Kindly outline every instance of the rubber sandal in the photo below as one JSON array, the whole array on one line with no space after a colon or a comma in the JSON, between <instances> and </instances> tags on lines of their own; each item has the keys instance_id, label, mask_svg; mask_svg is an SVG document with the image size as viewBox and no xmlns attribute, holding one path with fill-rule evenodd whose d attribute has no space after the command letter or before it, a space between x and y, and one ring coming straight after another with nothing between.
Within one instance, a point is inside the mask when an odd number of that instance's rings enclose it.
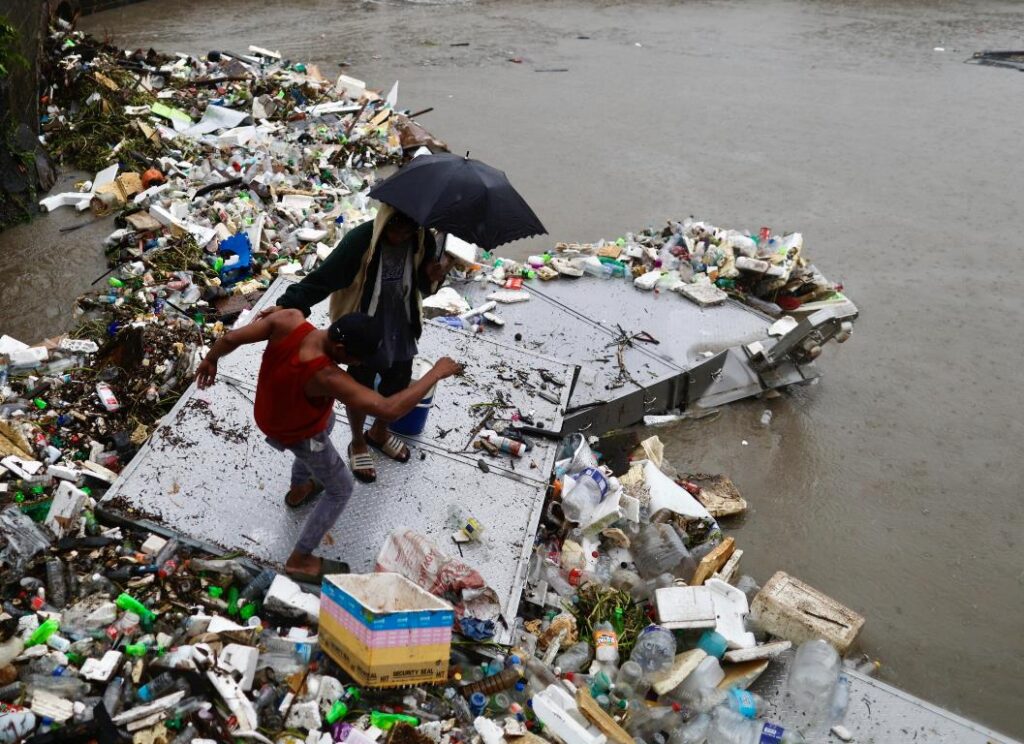
<instances>
[{"instance_id":1,"label":"rubber sandal","mask_svg":"<svg viewBox=\"0 0 1024 744\"><path fill-rule=\"evenodd\" d=\"M298 571L289 571L286 567L285 572L290 578L296 581L314 584L318 584L325 575L336 574L346 574L350 573L350 568L348 564L344 562L321 557L321 566L319 572L314 574Z\"/></svg>"},{"instance_id":2,"label":"rubber sandal","mask_svg":"<svg viewBox=\"0 0 1024 744\"><path fill-rule=\"evenodd\" d=\"M372 456L367 453L354 454L352 451L352 445L349 443L348 450L349 464L354 477L358 480L364 483L373 483L376 479L376 471Z\"/></svg>"},{"instance_id":3,"label":"rubber sandal","mask_svg":"<svg viewBox=\"0 0 1024 744\"><path fill-rule=\"evenodd\" d=\"M407 463L411 456L411 453L409 449L400 438L393 434L389 433L386 441L382 444L375 442L367 433L363 435L369 446L379 451L386 456L400 463ZM404 452L405 456L400 458L400 455Z\"/></svg>"},{"instance_id":4,"label":"rubber sandal","mask_svg":"<svg viewBox=\"0 0 1024 744\"><path fill-rule=\"evenodd\" d=\"M323 492L324 488L323 485L310 478L310 482L314 483L314 488L307 496L297 503L293 503L289 501L288 497L291 493L291 488L285 496L285 503L287 507L295 509L299 508L309 503L319 496Z\"/></svg>"}]
</instances>

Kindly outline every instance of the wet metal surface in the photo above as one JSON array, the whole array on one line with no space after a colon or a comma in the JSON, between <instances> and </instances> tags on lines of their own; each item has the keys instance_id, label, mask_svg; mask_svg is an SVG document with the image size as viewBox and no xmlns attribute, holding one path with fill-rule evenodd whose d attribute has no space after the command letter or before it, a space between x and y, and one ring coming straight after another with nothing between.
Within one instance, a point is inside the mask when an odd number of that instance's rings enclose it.
<instances>
[{"instance_id":1,"label":"wet metal surface","mask_svg":"<svg viewBox=\"0 0 1024 744\"><path fill-rule=\"evenodd\" d=\"M523 386L518 388L495 377L505 370L522 370L528 380L541 366L571 380L571 367L520 349L509 359L509 350L491 341L429 324L420 345L421 356L434 359L446 353L466 364L466 376L440 382L423 436L408 438L413 454L406 465L376 455L377 481L369 485L356 483L354 495L317 553L347 561L355 572L370 571L387 534L400 527L411 527L431 538L444 551L455 556L459 551L449 537L472 515L486 528L480 541L462 546L463 557L478 569L502 600L506 617L514 617L557 443L538 438L524 458L482 456L468 446L481 415L470 408L472 403L494 401L499 393L522 410L533 410L555 430L561 426L560 410L568 401L569 387L558 390L558 403L549 402ZM126 507L168 529L228 550L241 550L263 561L283 564L301 530L308 509L291 510L283 504L283 495L288 489L292 457L270 447L251 419L256 377L263 345L247 345L221 361L217 384L202 392L192 385L103 500L107 508L127 516ZM352 437L340 405L331 441L344 454ZM271 306L290 282L280 279L261 300L259 307ZM313 323L327 324L327 305L323 302L310 314Z\"/></svg>"},{"instance_id":2,"label":"wet metal surface","mask_svg":"<svg viewBox=\"0 0 1024 744\"><path fill-rule=\"evenodd\" d=\"M504 168L552 233L549 238L504 251L521 257L561 241L593 240L688 213L728 227L800 229L809 253L829 276L843 281L863 313L852 340L821 359L822 383L771 401L729 406L718 417L659 430L676 467L731 474L752 507L745 521L730 526L745 551L743 569L763 581L780 568L791 572L868 616L862 645L881 659L883 679L1019 737L1024 736L1021 613L1024 603L1020 443L1024 438L1024 401L1017 388L1024 337L1020 315L1020 123L1024 110L1020 73L963 63L975 50L1020 48L1024 19L1019 2L886 0L864 3L843 0L643 2L509 0L452 4L299 0L277 5L179 0L143 3L85 19L85 28L127 46L192 52L257 43L320 66L330 76L348 61L350 73L383 89L400 78L402 107L435 107L421 122L460 150ZM96 239L81 233L57 249L38 239L36 228L0 235L0 330L31 339L63 328L69 301L103 270ZM769 429L757 425L764 407L776 414Z\"/></svg>"}]
</instances>

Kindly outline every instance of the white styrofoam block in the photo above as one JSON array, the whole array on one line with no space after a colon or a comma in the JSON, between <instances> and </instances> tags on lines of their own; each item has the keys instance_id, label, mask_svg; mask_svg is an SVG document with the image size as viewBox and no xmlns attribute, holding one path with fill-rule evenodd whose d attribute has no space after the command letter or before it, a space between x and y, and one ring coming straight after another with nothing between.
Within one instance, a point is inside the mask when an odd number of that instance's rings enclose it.
<instances>
[{"instance_id":1,"label":"white styrofoam block","mask_svg":"<svg viewBox=\"0 0 1024 744\"><path fill-rule=\"evenodd\" d=\"M298 584L283 574L278 574L267 591L264 604L268 611L285 613L291 615L304 615L309 622L317 624L319 619L320 599L315 595L304 592Z\"/></svg>"},{"instance_id":2,"label":"white styrofoam block","mask_svg":"<svg viewBox=\"0 0 1024 744\"><path fill-rule=\"evenodd\" d=\"M246 696L234 679L209 670L207 677L211 682L232 713L236 716L239 730L244 732L255 731L258 721L256 711L252 703Z\"/></svg>"},{"instance_id":3,"label":"white styrofoam block","mask_svg":"<svg viewBox=\"0 0 1024 744\"><path fill-rule=\"evenodd\" d=\"M655 598L659 624L670 630L702 628L712 628L716 626L716 611L712 591L708 586L687 587L669 587L656 589Z\"/></svg>"},{"instance_id":4,"label":"white styrofoam block","mask_svg":"<svg viewBox=\"0 0 1024 744\"><path fill-rule=\"evenodd\" d=\"M54 478L74 483L78 483L82 478L84 474L76 468L65 465L49 465L47 469L47 473Z\"/></svg>"},{"instance_id":5,"label":"white styrofoam block","mask_svg":"<svg viewBox=\"0 0 1024 744\"><path fill-rule=\"evenodd\" d=\"M54 494L50 509L44 521L44 525L50 528L59 540L77 528L78 518L85 504L88 494L72 485L69 481L61 480Z\"/></svg>"},{"instance_id":6,"label":"white styrofoam block","mask_svg":"<svg viewBox=\"0 0 1024 744\"><path fill-rule=\"evenodd\" d=\"M155 534L150 534L140 547L141 552L146 555L155 555L159 553L162 548L166 545L167 541L165 538Z\"/></svg>"},{"instance_id":7,"label":"white styrofoam block","mask_svg":"<svg viewBox=\"0 0 1024 744\"><path fill-rule=\"evenodd\" d=\"M321 716L319 704L314 700L297 703L292 706L285 722L286 727L291 728L293 727L308 730L314 730L319 729L321 722Z\"/></svg>"},{"instance_id":8,"label":"white styrofoam block","mask_svg":"<svg viewBox=\"0 0 1024 744\"><path fill-rule=\"evenodd\" d=\"M358 728L353 727L346 736L345 744L376 744L380 734L378 733L374 737L370 732L366 732Z\"/></svg>"},{"instance_id":9,"label":"white styrofoam block","mask_svg":"<svg viewBox=\"0 0 1024 744\"><path fill-rule=\"evenodd\" d=\"M119 667L124 657L122 653L112 650L108 650L101 659L91 658L86 659L80 670L80 675L86 679L103 682L108 682Z\"/></svg>"},{"instance_id":10,"label":"white styrofoam block","mask_svg":"<svg viewBox=\"0 0 1024 744\"><path fill-rule=\"evenodd\" d=\"M730 648L753 648L756 644L756 640L753 634L746 630L744 623L744 618L749 611L746 595L739 589L719 579L712 578L707 580L704 586L712 593L716 617L715 631L727 639Z\"/></svg>"},{"instance_id":11,"label":"white styrofoam block","mask_svg":"<svg viewBox=\"0 0 1024 744\"><path fill-rule=\"evenodd\" d=\"M30 710L38 716L51 719L61 723L71 718L74 713L74 706L73 702L42 689L35 689L32 695Z\"/></svg>"},{"instance_id":12,"label":"white styrofoam block","mask_svg":"<svg viewBox=\"0 0 1024 744\"><path fill-rule=\"evenodd\" d=\"M0 459L0 464L18 477L23 479L30 478L39 472L43 468L43 463L35 460L29 460L13 455Z\"/></svg>"},{"instance_id":13,"label":"white styrofoam block","mask_svg":"<svg viewBox=\"0 0 1024 744\"><path fill-rule=\"evenodd\" d=\"M237 673L241 677L238 683L240 688L245 691L251 690L256 671L259 655L259 648L237 644L227 644L222 650L217 661L218 668L231 673Z\"/></svg>"},{"instance_id":14,"label":"white styrofoam block","mask_svg":"<svg viewBox=\"0 0 1024 744\"><path fill-rule=\"evenodd\" d=\"M842 654L848 650L865 622L865 617L787 573L779 570L761 589L752 601L752 609L762 627L771 634L797 643L822 637L830 643Z\"/></svg>"},{"instance_id":15,"label":"white styrofoam block","mask_svg":"<svg viewBox=\"0 0 1024 744\"><path fill-rule=\"evenodd\" d=\"M4 334L0 336L0 354L9 354L12 352L23 350L29 348L29 346L23 342L8 335Z\"/></svg>"},{"instance_id":16,"label":"white styrofoam block","mask_svg":"<svg viewBox=\"0 0 1024 744\"><path fill-rule=\"evenodd\" d=\"M757 660L774 658L792 647L792 643L787 640L779 640L760 645L747 649L738 649L726 651L723 657L724 661L732 663L738 663Z\"/></svg>"},{"instance_id":17,"label":"white styrofoam block","mask_svg":"<svg viewBox=\"0 0 1024 744\"><path fill-rule=\"evenodd\" d=\"M539 720L556 736L566 744L606 744L607 740L606 735L591 729L579 712L573 699L566 690L558 685L553 684L533 697L533 710Z\"/></svg>"}]
</instances>

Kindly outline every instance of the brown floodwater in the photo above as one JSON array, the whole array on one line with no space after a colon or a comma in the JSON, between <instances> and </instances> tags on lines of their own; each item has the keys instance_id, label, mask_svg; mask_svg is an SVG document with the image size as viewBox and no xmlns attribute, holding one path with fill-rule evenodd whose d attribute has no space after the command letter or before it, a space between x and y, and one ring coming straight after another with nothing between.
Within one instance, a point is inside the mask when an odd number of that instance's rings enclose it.
<instances>
[{"instance_id":1,"label":"brown floodwater","mask_svg":"<svg viewBox=\"0 0 1024 744\"><path fill-rule=\"evenodd\" d=\"M733 405L712 421L691 422L658 431L676 468L730 473L752 506L734 533L745 551L744 569L763 582L777 569L787 570L867 615L861 645L882 661L882 678L1012 735L1024 736L1024 718L1016 708L1024 697L1024 557L1021 512L1024 399L1018 389L1024 346L1022 323L1021 121L1024 117L1024 77L1013 71L962 64L974 50L1024 47L1024 14L1017 3L796 0L609 3L572 0L439 3L296 0L266 6L246 0L155 0L86 18L81 26L123 45L194 53L259 44L335 74L343 68L383 89L400 79L400 107L435 109L420 120L454 147L503 168L546 223L551 236L508 248L518 256L560 240L595 240L692 214L724 226L802 231L810 254L830 277L843 281L863 313L850 343L825 349L822 383L773 400ZM61 330L71 299L102 271L98 230L54 237L68 217L49 217L0 236L0 330L30 340ZM775 413L770 428L757 425L765 406Z\"/></svg>"}]
</instances>

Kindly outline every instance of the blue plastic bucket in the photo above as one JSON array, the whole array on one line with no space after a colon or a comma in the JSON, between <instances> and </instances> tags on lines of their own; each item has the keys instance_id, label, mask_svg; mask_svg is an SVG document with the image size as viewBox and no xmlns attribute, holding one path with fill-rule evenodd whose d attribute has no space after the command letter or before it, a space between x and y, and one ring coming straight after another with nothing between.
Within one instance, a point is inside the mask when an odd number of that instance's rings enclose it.
<instances>
[{"instance_id":1,"label":"blue plastic bucket","mask_svg":"<svg viewBox=\"0 0 1024 744\"><path fill-rule=\"evenodd\" d=\"M415 436L421 434L426 426L430 410L433 406L434 387L432 387L416 407L403 417L391 423L389 429L395 433L407 436ZM413 362L412 381L416 381L422 378L433 366L431 362L417 357Z\"/></svg>"}]
</instances>

